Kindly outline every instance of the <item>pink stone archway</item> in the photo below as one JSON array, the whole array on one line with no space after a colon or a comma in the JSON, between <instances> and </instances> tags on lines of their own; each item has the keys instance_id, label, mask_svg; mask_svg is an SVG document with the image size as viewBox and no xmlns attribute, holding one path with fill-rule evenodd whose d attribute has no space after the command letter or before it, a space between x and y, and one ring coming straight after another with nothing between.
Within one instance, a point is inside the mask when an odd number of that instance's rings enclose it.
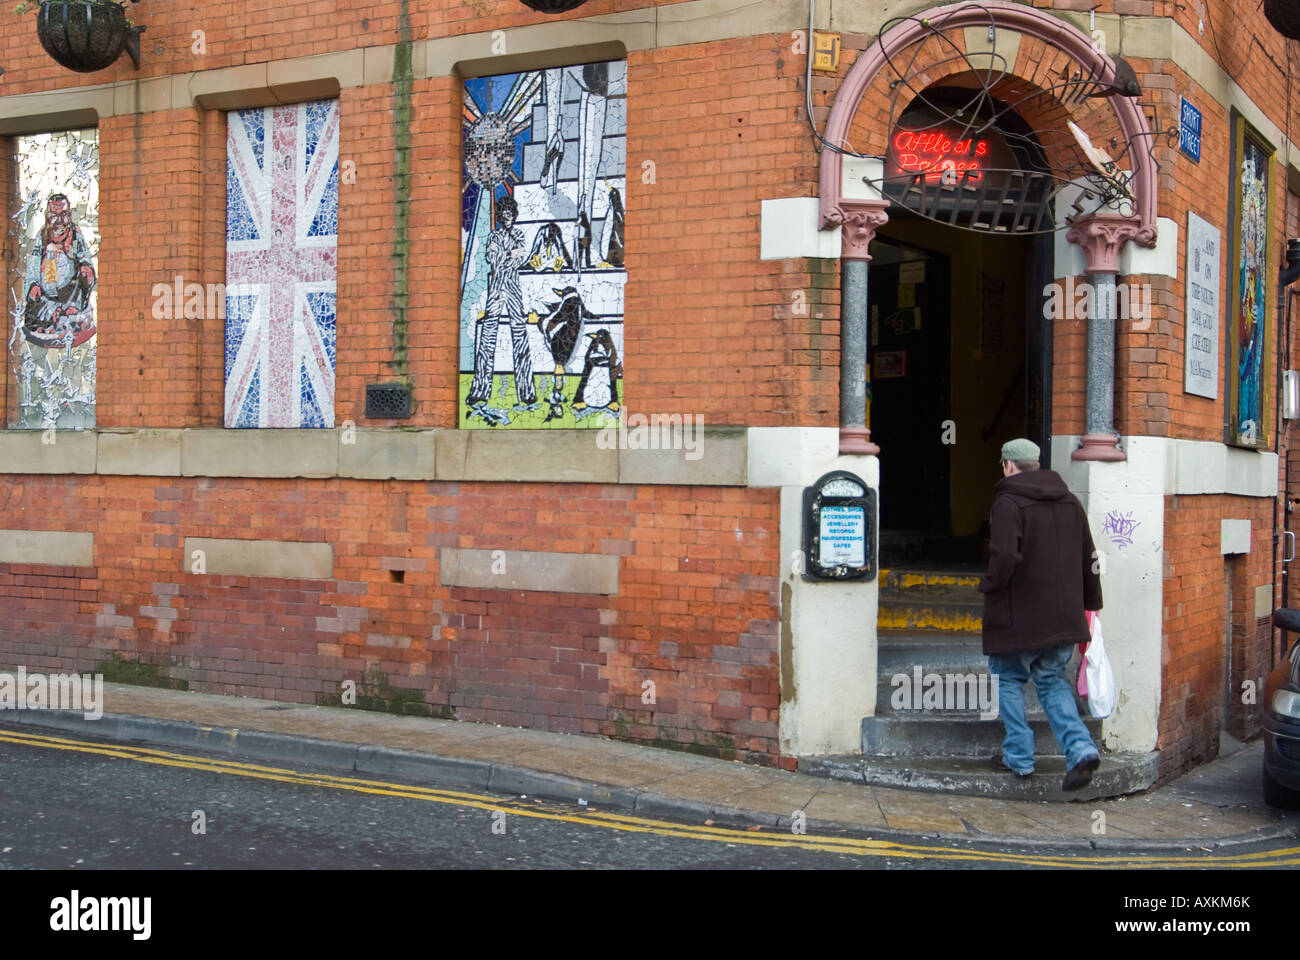
<instances>
[{"instance_id":1,"label":"pink stone archway","mask_svg":"<svg viewBox=\"0 0 1300 960\"><path fill-rule=\"evenodd\" d=\"M888 60L913 43L923 39L930 31L920 21L942 30L989 26L991 14L994 26L1035 37L1063 51L1083 65L1093 69L1102 83L1114 82L1116 75L1115 61L1103 51L1095 48L1091 38L1070 24L1043 10L1001 0L935 6L892 28L860 55L849 71L839 89L829 117L824 138L831 145L847 146L847 135L863 95ZM1143 246L1155 246L1157 225L1157 171L1153 160L1144 149L1131 150L1134 203L1134 241ZM834 149L822 148L820 171L820 206L823 230L841 225L846 208L858 205L853 201L845 201L842 191L842 155ZM1131 143L1149 140L1150 131L1146 118L1133 98L1118 96L1111 98L1123 134Z\"/></svg>"},{"instance_id":2,"label":"pink stone archway","mask_svg":"<svg viewBox=\"0 0 1300 960\"><path fill-rule=\"evenodd\" d=\"M1027 35L1067 54L1104 84L1113 84L1118 76L1115 61L1078 29L1046 11L1003 0L982 0L930 8L888 30L854 62L838 91L827 123L820 163L820 209L822 230L842 226L843 291L841 326L841 396L840 451L846 454L879 454L865 426L865 399L857 395L858 381L865 376L865 325L868 246L877 229L887 221L888 200L843 197L842 154L832 146L848 147L847 135L865 93L888 61L933 31L991 26ZM1157 168L1148 151L1140 148L1152 134L1136 99L1119 95L1109 98L1125 140L1140 147L1130 151L1133 214L1096 213L1075 220L1065 236L1085 253L1087 271L1097 282L1113 286L1120 250L1130 241L1152 248L1157 240ZM1112 461L1125 459L1113 422L1114 316L1101 313L1088 318L1088 359L1086 425L1080 448L1070 455L1076 460Z\"/></svg>"}]
</instances>

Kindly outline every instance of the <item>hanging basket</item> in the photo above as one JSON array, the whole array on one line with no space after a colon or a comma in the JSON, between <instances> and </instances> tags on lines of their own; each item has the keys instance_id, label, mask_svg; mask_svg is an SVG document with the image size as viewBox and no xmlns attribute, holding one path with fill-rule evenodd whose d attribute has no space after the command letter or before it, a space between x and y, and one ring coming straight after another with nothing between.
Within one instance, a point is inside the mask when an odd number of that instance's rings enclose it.
<instances>
[{"instance_id":1,"label":"hanging basket","mask_svg":"<svg viewBox=\"0 0 1300 960\"><path fill-rule=\"evenodd\" d=\"M1290 39L1300 39L1300 0L1264 0L1264 10L1266 17L1275 30Z\"/></svg>"},{"instance_id":2,"label":"hanging basket","mask_svg":"<svg viewBox=\"0 0 1300 960\"><path fill-rule=\"evenodd\" d=\"M520 0L523 4L533 9L546 14L558 14L572 10L584 4L587 0Z\"/></svg>"},{"instance_id":3,"label":"hanging basket","mask_svg":"<svg viewBox=\"0 0 1300 960\"><path fill-rule=\"evenodd\" d=\"M112 0L43 0L37 16L38 38L45 51L58 63L68 69L84 73L98 71L113 64L133 40L138 46L138 30L129 26L124 8ZM137 46L132 55L138 66Z\"/></svg>"}]
</instances>

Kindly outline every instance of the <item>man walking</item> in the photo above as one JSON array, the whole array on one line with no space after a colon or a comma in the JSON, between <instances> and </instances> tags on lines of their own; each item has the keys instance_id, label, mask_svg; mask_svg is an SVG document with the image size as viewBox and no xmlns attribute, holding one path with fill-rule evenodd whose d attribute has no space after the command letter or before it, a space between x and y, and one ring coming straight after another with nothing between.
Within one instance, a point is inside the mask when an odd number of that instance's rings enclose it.
<instances>
[{"instance_id":1,"label":"man walking","mask_svg":"<svg viewBox=\"0 0 1300 960\"><path fill-rule=\"evenodd\" d=\"M1034 772L1034 739L1026 718L1023 685L1032 679L1054 735L1065 755L1068 769L1061 789L1068 791L1086 786L1100 762L1100 754L1079 715L1072 688L1065 675L1075 645L1090 639L1084 610L1100 610L1102 598L1094 545L1084 508L1056 472L1039 469L1040 447L1025 438L1006 442L1001 451L1002 479L996 484L990 515L990 548L988 568L978 587L984 595L983 651L989 658L990 671L998 677L1000 713L1006 733L1001 755L991 758L995 767L1026 777Z\"/></svg>"}]
</instances>

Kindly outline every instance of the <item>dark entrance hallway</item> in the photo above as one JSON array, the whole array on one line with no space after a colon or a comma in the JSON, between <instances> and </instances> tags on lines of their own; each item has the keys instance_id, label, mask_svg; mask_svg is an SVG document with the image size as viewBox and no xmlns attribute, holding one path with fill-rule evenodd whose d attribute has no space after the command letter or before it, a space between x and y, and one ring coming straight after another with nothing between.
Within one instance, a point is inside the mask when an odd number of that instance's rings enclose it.
<instances>
[{"instance_id":1,"label":"dark entrance hallway","mask_svg":"<svg viewBox=\"0 0 1300 960\"><path fill-rule=\"evenodd\" d=\"M873 440L881 446L881 566L979 567L986 555L987 512L993 486L1000 477L998 459L1002 442L1027 435L1047 451L1048 341L1050 322L1042 319L1042 288L1050 279L1051 238L985 236L899 215L878 233L873 245L869 284L870 312L869 419Z\"/></svg>"}]
</instances>

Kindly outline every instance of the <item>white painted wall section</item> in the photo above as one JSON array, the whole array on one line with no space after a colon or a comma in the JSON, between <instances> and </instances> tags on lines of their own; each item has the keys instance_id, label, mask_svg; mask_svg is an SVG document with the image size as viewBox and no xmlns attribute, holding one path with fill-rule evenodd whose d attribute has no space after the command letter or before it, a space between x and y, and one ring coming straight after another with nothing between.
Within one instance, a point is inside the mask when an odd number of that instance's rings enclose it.
<instances>
[{"instance_id":1,"label":"white painted wall section","mask_svg":"<svg viewBox=\"0 0 1300 960\"><path fill-rule=\"evenodd\" d=\"M840 227L824 231L820 229L820 210L818 198L800 198L764 200L761 205L761 260L770 260L805 258L839 258L842 244Z\"/></svg>"},{"instance_id":2,"label":"white painted wall section","mask_svg":"<svg viewBox=\"0 0 1300 960\"><path fill-rule=\"evenodd\" d=\"M749 427L747 439L747 469L748 485L752 487L771 487L800 486L805 483L804 477L811 475L813 481L826 470L816 471L816 467L829 462L838 456L839 432L836 427Z\"/></svg>"},{"instance_id":3,"label":"white painted wall section","mask_svg":"<svg viewBox=\"0 0 1300 960\"><path fill-rule=\"evenodd\" d=\"M879 463L876 457L853 456L824 459L803 455L798 465L798 483L781 487L781 656L782 698L779 729L782 754L798 756L820 756L861 752L861 719L874 714L876 693L878 582L805 582L793 567L802 545L802 489L833 469L852 471L877 491L879 484ZM783 477L794 477L785 461L778 467Z\"/></svg>"},{"instance_id":4,"label":"white painted wall section","mask_svg":"<svg viewBox=\"0 0 1300 960\"><path fill-rule=\"evenodd\" d=\"M1159 717L1163 620L1163 527L1168 450L1163 438L1130 437L1125 444L1128 460L1120 463L1072 462L1069 454L1077 445L1077 437L1055 437L1052 442L1052 464L1084 505L1100 559L1104 609L1100 615L1108 653L1119 690L1119 706L1103 724L1102 737L1109 750L1147 752L1156 749Z\"/></svg>"},{"instance_id":5,"label":"white painted wall section","mask_svg":"<svg viewBox=\"0 0 1300 960\"><path fill-rule=\"evenodd\" d=\"M1179 223L1171 218L1159 217L1157 223L1157 242L1154 248L1146 248L1130 241L1121 251L1119 260L1120 274L1124 276L1135 275L1163 276L1173 278L1178 277L1178 257Z\"/></svg>"},{"instance_id":6,"label":"white painted wall section","mask_svg":"<svg viewBox=\"0 0 1300 960\"><path fill-rule=\"evenodd\" d=\"M1250 553L1251 524L1249 519L1222 519L1221 524L1221 551L1222 555L1245 554Z\"/></svg>"}]
</instances>

